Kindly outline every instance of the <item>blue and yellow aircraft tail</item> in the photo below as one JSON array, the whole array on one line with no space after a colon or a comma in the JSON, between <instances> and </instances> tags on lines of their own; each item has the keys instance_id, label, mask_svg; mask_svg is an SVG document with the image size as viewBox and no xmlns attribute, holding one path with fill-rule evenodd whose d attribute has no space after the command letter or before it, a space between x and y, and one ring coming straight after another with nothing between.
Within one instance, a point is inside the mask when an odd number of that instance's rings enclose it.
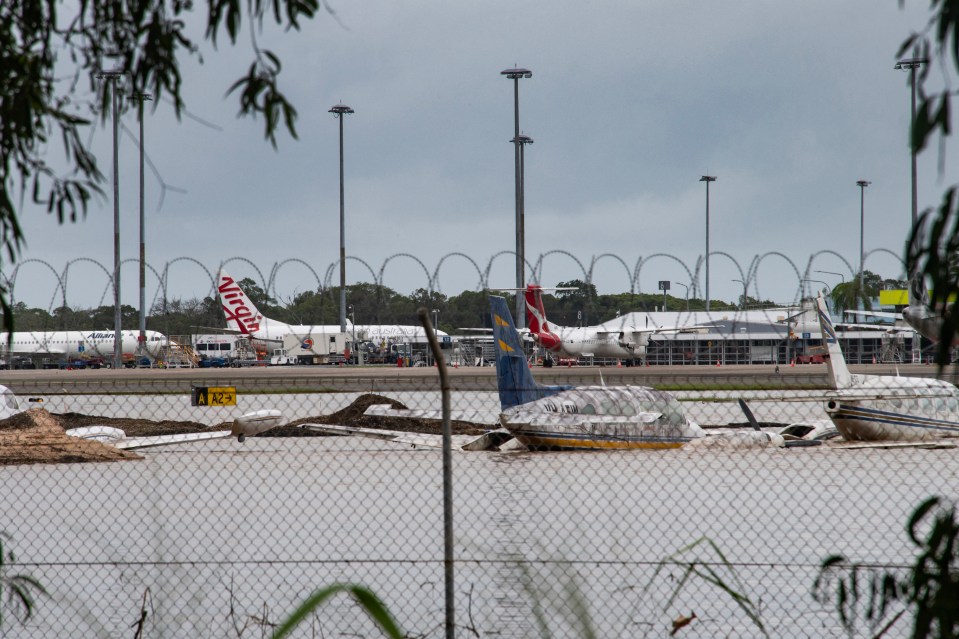
<instances>
[{"instance_id":1,"label":"blue and yellow aircraft tail","mask_svg":"<svg viewBox=\"0 0 959 639\"><path fill-rule=\"evenodd\" d=\"M490 299L494 341L496 350L496 364L499 394L502 410L556 394L572 387L566 386L545 386L536 383L529 368L525 353L505 298L491 295Z\"/></svg>"}]
</instances>

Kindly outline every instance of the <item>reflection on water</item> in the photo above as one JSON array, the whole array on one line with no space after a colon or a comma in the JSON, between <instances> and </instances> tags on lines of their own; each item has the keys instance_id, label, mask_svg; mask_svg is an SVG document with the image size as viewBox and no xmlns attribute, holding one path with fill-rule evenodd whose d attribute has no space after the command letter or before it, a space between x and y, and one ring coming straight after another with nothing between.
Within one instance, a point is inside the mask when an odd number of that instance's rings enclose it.
<instances>
[{"instance_id":1,"label":"reflection on water","mask_svg":"<svg viewBox=\"0 0 959 639\"><path fill-rule=\"evenodd\" d=\"M584 602L590 623L602 637L664 636L671 618L695 611L698 620L683 630L683 637L759 636L747 616L718 589L693 579L670 601L682 571L670 568L653 579L659 561L704 536L714 541L761 612L771 636L839 636L837 617L811 600L809 590L821 560L833 552L880 564L907 563L912 554L903 529L910 510L928 495L955 492L959 468L954 450L834 450L822 447L749 451L642 451L541 453L456 453L453 458L457 621L484 637L535 637L542 622L557 636L578 636ZM24 570L38 577L53 592L22 636L127 636L149 589L151 637L233 637L241 624L280 618L314 589L340 580L367 584L381 595L411 635L442 636L443 615L441 452L364 438L332 438L217 440L149 450L141 462L0 468L0 515ZM374 635L376 630L352 602L337 598L314 617L299 636ZM686 558L720 564L718 556L697 550Z\"/></svg>"}]
</instances>

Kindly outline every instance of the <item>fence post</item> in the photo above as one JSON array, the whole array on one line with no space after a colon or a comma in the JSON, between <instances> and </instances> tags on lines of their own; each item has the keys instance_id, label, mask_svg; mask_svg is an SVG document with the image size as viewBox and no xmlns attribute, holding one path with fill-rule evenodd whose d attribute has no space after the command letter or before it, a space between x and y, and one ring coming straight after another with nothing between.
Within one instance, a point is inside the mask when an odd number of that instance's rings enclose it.
<instances>
[{"instance_id":1,"label":"fence post","mask_svg":"<svg viewBox=\"0 0 959 639\"><path fill-rule=\"evenodd\" d=\"M421 323L424 327L431 351L437 364L439 374L442 400L442 456L443 490L444 548L445 598L445 635L447 639L453 639L455 635L454 577L452 503L452 453L450 413L450 387L446 362L430 321L430 312L425 308L419 308L417 312Z\"/></svg>"}]
</instances>

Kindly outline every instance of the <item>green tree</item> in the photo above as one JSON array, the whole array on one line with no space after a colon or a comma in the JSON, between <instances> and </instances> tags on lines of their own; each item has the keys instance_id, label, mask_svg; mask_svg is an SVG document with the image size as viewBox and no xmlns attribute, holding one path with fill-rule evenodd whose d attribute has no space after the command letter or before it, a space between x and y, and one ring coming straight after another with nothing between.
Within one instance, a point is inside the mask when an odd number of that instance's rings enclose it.
<instances>
[{"instance_id":1,"label":"green tree","mask_svg":"<svg viewBox=\"0 0 959 639\"><path fill-rule=\"evenodd\" d=\"M125 91L169 98L179 118L183 112L181 60L191 57L202 62L199 47L186 34L193 13L207 10L204 38L216 47L226 39L232 47L243 32L243 42L250 42L252 61L227 90L238 97L241 115L263 116L265 137L276 147L276 134L281 123L295 139L296 110L279 89L281 61L273 52L260 46L258 34L271 23L281 31L299 29L301 20L314 18L319 7L318 0L208 0L204 2L153 0L106 2L84 0L68 3L27 0L4 0L0 5L0 235L0 269L17 260L24 240L18 220L17 200L27 196L65 223L85 217L90 199L101 194L104 176L86 145L83 130L94 122L86 116L88 111L105 120L111 103L110 82L97 80L104 70L124 73ZM6 286L0 286L0 299L5 325L10 326L14 320ZM59 141L67 161L62 171L57 171L47 148ZM96 96L91 102L83 96L85 86Z\"/></svg>"},{"instance_id":2,"label":"green tree","mask_svg":"<svg viewBox=\"0 0 959 639\"><path fill-rule=\"evenodd\" d=\"M194 298L186 300L176 299L158 302L153 308L147 320L147 328L151 330L157 330L169 336L181 336L209 332L218 327L225 327L225 322L219 305L214 298Z\"/></svg>"},{"instance_id":3,"label":"green tree","mask_svg":"<svg viewBox=\"0 0 959 639\"><path fill-rule=\"evenodd\" d=\"M25 303L21 302L17 302L12 307L12 311L14 315L17 328L21 331L46 331L62 329L62 325L58 324L57 318L42 309L36 308L27 308Z\"/></svg>"},{"instance_id":4,"label":"green tree","mask_svg":"<svg viewBox=\"0 0 959 639\"><path fill-rule=\"evenodd\" d=\"M455 332L465 328L492 328L490 322L490 307L488 298L489 293L485 291L465 291L449 298L443 325Z\"/></svg>"},{"instance_id":5,"label":"green tree","mask_svg":"<svg viewBox=\"0 0 959 639\"><path fill-rule=\"evenodd\" d=\"M595 305L598 295L595 285L578 279L558 283L556 287L560 289L567 288L572 290L557 290L555 296L558 301L558 314L566 318L565 323L570 321L570 316L575 317L571 324L589 324L590 317L594 317ZM548 319L550 317L549 308L546 307Z\"/></svg>"},{"instance_id":6,"label":"green tree","mask_svg":"<svg viewBox=\"0 0 959 639\"><path fill-rule=\"evenodd\" d=\"M858 273L851 280L842 282L833 288L830 295L838 312L847 309L855 309L861 307L865 310L872 310L872 300L878 296L883 280L880 276L866 269L861 279Z\"/></svg>"}]
</instances>

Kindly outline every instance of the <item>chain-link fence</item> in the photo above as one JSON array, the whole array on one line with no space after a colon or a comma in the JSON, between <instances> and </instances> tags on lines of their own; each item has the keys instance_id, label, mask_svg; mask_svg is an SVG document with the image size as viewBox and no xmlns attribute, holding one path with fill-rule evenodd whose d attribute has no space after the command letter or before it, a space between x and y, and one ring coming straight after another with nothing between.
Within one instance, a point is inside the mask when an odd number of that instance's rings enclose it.
<instances>
[{"instance_id":1,"label":"chain-link fence","mask_svg":"<svg viewBox=\"0 0 959 639\"><path fill-rule=\"evenodd\" d=\"M439 377L435 368L355 368L341 366L227 371L17 371L3 379L24 401L42 397L41 425L14 417L3 429L2 529L4 533L4 634L27 637L265 637L315 590L336 583L360 583L378 594L409 637L444 636L444 530ZM911 512L930 495L954 496L959 482L959 459L947 439L916 445L852 442L828 428L828 379L822 365L774 370L770 367L530 368L538 383L576 387L593 384L619 389L653 385L674 397L685 418L703 428L707 440L636 449L530 450L505 436L468 450L485 432L500 428L501 401L493 368L451 369L455 621L457 636L744 637L847 636L835 604L838 582L828 580L815 598L813 589L823 561L833 554L905 576L918 550L905 531ZM124 449L129 459L96 462L91 450L116 446L70 438L65 431L96 426L121 427L127 445L147 442L137 437L229 430L237 416L278 409L287 424L239 442L233 437ZM315 609L293 634L302 637L380 636L362 608L344 594ZM901 602L869 620L866 577L861 578L856 636L873 635L908 605ZM17 575L29 575L45 588L26 621L7 597ZM914 417L956 423L954 398L924 399ZM763 433L793 433L742 446L716 435L754 431L738 402L742 398ZM195 405L199 389L236 389L235 406ZM886 377L893 399L884 411L905 413L912 387ZM908 636L911 616L895 620L884 636ZM934 366L906 366L902 375L934 375ZM600 429L583 422L577 427L595 435Z\"/></svg>"}]
</instances>

